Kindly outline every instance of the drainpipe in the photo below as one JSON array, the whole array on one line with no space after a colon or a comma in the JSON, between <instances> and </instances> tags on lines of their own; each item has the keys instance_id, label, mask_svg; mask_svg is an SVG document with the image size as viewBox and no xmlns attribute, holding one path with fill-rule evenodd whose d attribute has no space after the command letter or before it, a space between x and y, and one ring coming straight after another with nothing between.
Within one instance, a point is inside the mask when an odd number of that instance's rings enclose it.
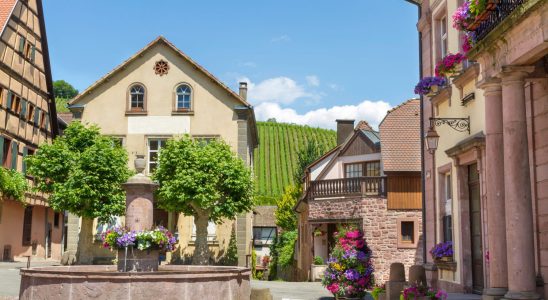
<instances>
[{"instance_id":1,"label":"drainpipe","mask_svg":"<svg viewBox=\"0 0 548 300\"><path fill-rule=\"evenodd\" d=\"M423 108L424 110L423 102L424 100L422 95L420 95L420 127L421 135L420 133L421 149L421 182L422 218L423 250L423 264L427 263L426 236L426 218L425 207L426 203L425 192L425 172L424 149L425 145L424 138L424 123L423 121L424 117ZM422 33L418 31L419 57L419 78L423 78L423 67L422 56L423 52L422 45ZM421 17L421 3L411 0L404 0L407 2L417 6L418 14L418 21Z\"/></svg>"}]
</instances>

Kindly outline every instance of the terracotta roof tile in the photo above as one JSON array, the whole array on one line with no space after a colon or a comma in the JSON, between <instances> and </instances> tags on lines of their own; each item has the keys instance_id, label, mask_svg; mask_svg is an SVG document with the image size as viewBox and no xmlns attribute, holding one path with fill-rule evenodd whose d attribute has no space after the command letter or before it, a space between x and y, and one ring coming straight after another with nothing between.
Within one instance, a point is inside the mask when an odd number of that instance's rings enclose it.
<instances>
[{"instance_id":1,"label":"terracotta roof tile","mask_svg":"<svg viewBox=\"0 0 548 300\"><path fill-rule=\"evenodd\" d=\"M379 126L381 141L381 152L384 170L387 171L421 171L421 159L420 152L421 148L420 129L420 100L416 99L411 99L401 104L388 112L386 116Z\"/></svg>"},{"instance_id":2,"label":"terracotta roof tile","mask_svg":"<svg viewBox=\"0 0 548 300\"><path fill-rule=\"evenodd\" d=\"M363 120L361 121L357 124L356 129L359 129L369 131L373 131L372 127L369 125L367 121Z\"/></svg>"},{"instance_id":3,"label":"terracotta roof tile","mask_svg":"<svg viewBox=\"0 0 548 300\"><path fill-rule=\"evenodd\" d=\"M15 0L0 0L0 27L2 31L1 31L2 33L7 23L15 5L18 2Z\"/></svg>"}]
</instances>

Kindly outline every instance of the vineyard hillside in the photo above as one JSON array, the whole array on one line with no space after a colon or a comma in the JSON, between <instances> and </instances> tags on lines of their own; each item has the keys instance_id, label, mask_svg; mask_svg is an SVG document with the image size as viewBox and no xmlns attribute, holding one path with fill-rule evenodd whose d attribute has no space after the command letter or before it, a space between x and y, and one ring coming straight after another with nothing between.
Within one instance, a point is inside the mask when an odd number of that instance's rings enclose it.
<instances>
[{"instance_id":1,"label":"vineyard hillside","mask_svg":"<svg viewBox=\"0 0 548 300\"><path fill-rule=\"evenodd\" d=\"M324 153L336 146L336 132L332 130L318 128L314 128L307 126L291 124L271 122L257 122L257 126L259 138L259 145L254 154L254 172L259 204L275 204L276 199L282 196L284 187L294 183L293 175L295 170L299 150L305 147L309 139L315 140L322 149Z\"/></svg>"}]
</instances>

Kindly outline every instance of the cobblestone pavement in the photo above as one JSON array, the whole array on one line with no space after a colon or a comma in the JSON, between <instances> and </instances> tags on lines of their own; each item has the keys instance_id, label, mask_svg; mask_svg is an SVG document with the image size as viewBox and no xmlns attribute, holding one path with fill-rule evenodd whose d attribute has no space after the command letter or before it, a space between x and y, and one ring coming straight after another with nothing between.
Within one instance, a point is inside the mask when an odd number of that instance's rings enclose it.
<instances>
[{"instance_id":1,"label":"cobblestone pavement","mask_svg":"<svg viewBox=\"0 0 548 300\"><path fill-rule=\"evenodd\" d=\"M6 300L17 299L19 294L20 278L19 270L24 267L26 267L26 262L0 262L0 300ZM36 266L46 266L59 265L59 262L49 261L42 261L38 262L31 262L31 267Z\"/></svg>"},{"instance_id":2,"label":"cobblestone pavement","mask_svg":"<svg viewBox=\"0 0 548 300\"><path fill-rule=\"evenodd\" d=\"M330 300L334 299L328 291L318 282L294 282L272 281L263 281L253 280L251 284L252 288L269 288L274 300ZM469 294L449 294L449 300L472 300L481 299L481 295Z\"/></svg>"}]
</instances>

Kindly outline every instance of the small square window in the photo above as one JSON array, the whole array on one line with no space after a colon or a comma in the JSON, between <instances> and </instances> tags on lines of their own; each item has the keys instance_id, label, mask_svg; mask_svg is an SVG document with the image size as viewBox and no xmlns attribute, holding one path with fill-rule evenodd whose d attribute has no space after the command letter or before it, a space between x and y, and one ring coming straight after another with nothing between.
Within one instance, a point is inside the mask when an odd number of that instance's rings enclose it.
<instances>
[{"instance_id":1,"label":"small square window","mask_svg":"<svg viewBox=\"0 0 548 300\"><path fill-rule=\"evenodd\" d=\"M418 239L419 231L418 229L419 223L417 218L402 218L397 220L397 235L398 233L397 246L399 248L416 248L418 243Z\"/></svg>"},{"instance_id":2,"label":"small square window","mask_svg":"<svg viewBox=\"0 0 548 300\"><path fill-rule=\"evenodd\" d=\"M414 222L410 221L403 221L405 222L401 222L401 242L404 243L413 243L414 241Z\"/></svg>"}]
</instances>

